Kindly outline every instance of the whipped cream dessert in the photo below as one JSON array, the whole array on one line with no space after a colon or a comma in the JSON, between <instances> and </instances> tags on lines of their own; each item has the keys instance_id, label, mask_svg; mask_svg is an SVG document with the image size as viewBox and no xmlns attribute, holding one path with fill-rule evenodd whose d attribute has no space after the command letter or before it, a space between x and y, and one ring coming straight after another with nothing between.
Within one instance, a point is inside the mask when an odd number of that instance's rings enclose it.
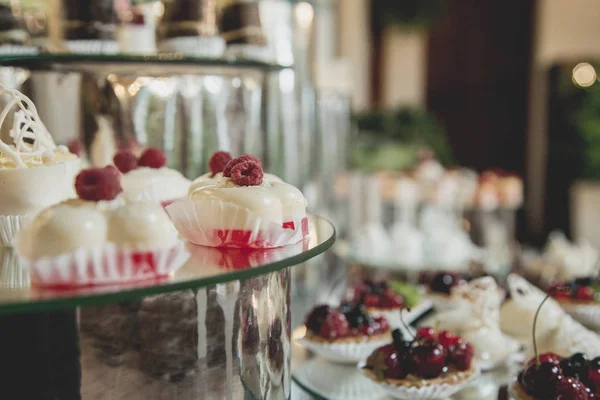
<instances>
[{"instance_id":1,"label":"whipped cream dessert","mask_svg":"<svg viewBox=\"0 0 600 400\"><path fill-rule=\"evenodd\" d=\"M46 207L74 196L73 181L80 168L80 160L64 146L57 146L42 122L32 101L20 92L9 89L0 83L0 92L9 100L0 114L0 127L4 124L9 113L14 107L13 124L9 132L10 144L0 140L0 186L4 190L0 190L0 243L8 246L24 222L26 217L35 213Z\"/></svg>"},{"instance_id":2,"label":"whipped cream dessert","mask_svg":"<svg viewBox=\"0 0 600 400\"><path fill-rule=\"evenodd\" d=\"M16 242L17 251L24 267L31 270L33 282L44 285L64 285L101 284L161 276L168 274L174 260L179 258L183 244L178 239L176 230L161 206L153 202L126 203L121 195L120 174L114 167L86 169L77 176L75 184L79 198L68 200L42 210L19 235Z\"/></svg>"},{"instance_id":3,"label":"whipped cream dessert","mask_svg":"<svg viewBox=\"0 0 600 400\"><path fill-rule=\"evenodd\" d=\"M192 243L214 247L244 247L267 248L296 243L308 234L308 221L306 215L307 202L302 192L293 186L280 181L270 181L264 178L260 161L249 155L245 155L231 160L222 169L223 176L217 183L210 185L199 185L191 190L186 201L177 201L166 207L178 231ZM217 159L213 155L212 162ZM211 170L216 171L213 164Z\"/></svg>"},{"instance_id":4,"label":"whipped cream dessert","mask_svg":"<svg viewBox=\"0 0 600 400\"><path fill-rule=\"evenodd\" d=\"M191 182L179 172L165 166L166 162L166 158L160 150L153 148L147 148L138 159L131 150L122 150L115 154L113 160L115 165L123 175L121 181L125 199L132 202L141 201L148 201L157 202L165 205L177 199L186 197L190 186Z\"/></svg>"}]
</instances>

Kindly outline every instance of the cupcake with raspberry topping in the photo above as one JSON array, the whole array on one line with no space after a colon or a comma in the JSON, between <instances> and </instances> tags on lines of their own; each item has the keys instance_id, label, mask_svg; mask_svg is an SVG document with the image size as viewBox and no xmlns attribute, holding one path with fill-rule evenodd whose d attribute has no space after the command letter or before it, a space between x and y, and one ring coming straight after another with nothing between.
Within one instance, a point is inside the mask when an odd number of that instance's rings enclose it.
<instances>
[{"instance_id":1,"label":"cupcake with raspberry topping","mask_svg":"<svg viewBox=\"0 0 600 400\"><path fill-rule=\"evenodd\" d=\"M224 168L223 176L216 184L198 187L190 192L187 200L178 200L166 208L180 234L192 243L212 247L273 248L297 243L308 236L308 221L306 211L306 200L301 192L293 186L282 182L265 180L261 164L248 155L232 159Z\"/></svg>"},{"instance_id":2,"label":"cupcake with raspberry topping","mask_svg":"<svg viewBox=\"0 0 600 400\"><path fill-rule=\"evenodd\" d=\"M420 329L412 340L405 340L402 330L398 329L393 332L393 342L378 348L363 362L358 365L364 375L370 379L387 392L392 397L402 399L425 399L429 400L444 399L451 396L469 384L480 373L473 362L474 350L472 346L457 336L448 337L437 333L431 328L427 327Z\"/></svg>"},{"instance_id":3,"label":"cupcake with raspberry topping","mask_svg":"<svg viewBox=\"0 0 600 400\"><path fill-rule=\"evenodd\" d=\"M451 296L452 291L456 288L466 284L471 278L470 276L462 273L446 271L431 273L425 272L420 274L419 279L420 283L425 286L427 299L431 301L436 310L441 311L457 308L465 303L462 299Z\"/></svg>"},{"instance_id":4,"label":"cupcake with raspberry topping","mask_svg":"<svg viewBox=\"0 0 600 400\"><path fill-rule=\"evenodd\" d=\"M207 186L218 184L223 177L223 172L228 163L233 159L232 155L228 152L224 151L216 151L211 157L208 165L210 172L203 175L195 179L192 183L189 190L190 193L197 189ZM280 178L275 175L267 173L263 173L263 180L268 181L283 182ZM259 159L249 154L245 154L239 157L258 163L262 169L262 164Z\"/></svg>"},{"instance_id":5,"label":"cupcake with raspberry topping","mask_svg":"<svg viewBox=\"0 0 600 400\"><path fill-rule=\"evenodd\" d=\"M177 171L166 167L166 158L163 152L155 148L147 148L138 159L131 150L122 150L116 153L113 159L115 165L123 175L121 181L123 189L123 195L127 201L150 201L159 203L165 206L178 199L186 198L191 182Z\"/></svg>"},{"instance_id":6,"label":"cupcake with raspberry topping","mask_svg":"<svg viewBox=\"0 0 600 400\"><path fill-rule=\"evenodd\" d=\"M59 203L40 212L19 235L16 242L16 248L22 266L29 270L32 284L45 287L65 287L123 283L165 277L179 268L188 257L184 244L178 238L177 233L161 206L153 203L126 204L121 197L120 173L113 166L84 170L76 177L75 184L78 198Z\"/></svg>"},{"instance_id":7,"label":"cupcake with raspberry topping","mask_svg":"<svg viewBox=\"0 0 600 400\"><path fill-rule=\"evenodd\" d=\"M306 347L329 361L344 363L355 363L363 359L375 349L390 339L390 328L387 320L383 317L374 318L368 315L364 307L360 304L344 303L336 308L325 305L316 306L309 314L305 322L306 334L300 341Z\"/></svg>"},{"instance_id":8,"label":"cupcake with raspberry topping","mask_svg":"<svg viewBox=\"0 0 600 400\"><path fill-rule=\"evenodd\" d=\"M591 329L596 330L600 330L600 283L591 278L579 278L572 281L556 283L549 288L548 292L562 307L567 313L584 325Z\"/></svg>"}]
</instances>

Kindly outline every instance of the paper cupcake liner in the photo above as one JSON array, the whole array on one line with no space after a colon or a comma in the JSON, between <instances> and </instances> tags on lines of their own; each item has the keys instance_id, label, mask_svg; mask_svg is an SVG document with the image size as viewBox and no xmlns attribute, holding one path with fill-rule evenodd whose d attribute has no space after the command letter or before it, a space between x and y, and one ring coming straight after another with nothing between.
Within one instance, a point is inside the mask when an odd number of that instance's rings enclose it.
<instances>
[{"instance_id":1,"label":"paper cupcake liner","mask_svg":"<svg viewBox=\"0 0 600 400\"><path fill-rule=\"evenodd\" d=\"M39 49L35 47L27 46L15 45L7 44L5 45L0 45L0 55L36 55L40 53Z\"/></svg>"},{"instance_id":2,"label":"paper cupcake liner","mask_svg":"<svg viewBox=\"0 0 600 400\"><path fill-rule=\"evenodd\" d=\"M11 246L12 241L15 239L19 231L23 228L27 221L27 216L11 215L6 216L0 216L0 244L6 247Z\"/></svg>"},{"instance_id":3,"label":"paper cupcake liner","mask_svg":"<svg viewBox=\"0 0 600 400\"><path fill-rule=\"evenodd\" d=\"M307 217L297 218L280 224L265 220L248 210L233 204L215 200L203 200L199 201L185 200L177 200L165 208L180 234L190 242L198 245L212 247L255 248L276 248L299 242L309 235Z\"/></svg>"},{"instance_id":4,"label":"paper cupcake liner","mask_svg":"<svg viewBox=\"0 0 600 400\"><path fill-rule=\"evenodd\" d=\"M475 370L468 378L456 383L438 383L427 385L421 387L411 386L401 386L390 382L373 380L370 374L365 371L365 362L360 362L358 367L364 375L383 389L390 396L397 399L408 400L439 400L446 399L469 385L480 375L479 370Z\"/></svg>"},{"instance_id":5,"label":"paper cupcake liner","mask_svg":"<svg viewBox=\"0 0 600 400\"><path fill-rule=\"evenodd\" d=\"M115 40L68 40L66 42L66 46L69 52L73 53L94 54L117 54L121 51L118 42Z\"/></svg>"},{"instance_id":6,"label":"paper cupcake liner","mask_svg":"<svg viewBox=\"0 0 600 400\"><path fill-rule=\"evenodd\" d=\"M31 261L19 254L19 258L22 268L29 272L32 283L37 286L57 288L64 287L106 285L147 280L165 277L179 269L185 262L189 256L182 241L178 241L173 247L145 252L119 248L114 244L110 243L90 249L81 248L73 252L64 254L54 257L46 257Z\"/></svg>"},{"instance_id":7,"label":"paper cupcake liner","mask_svg":"<svg viewBox=\"0 0 600 400\"><path fill-rule=\"evenodd\" d=\"M360 342L344 343L328 343L318 342L305 337L297 340L297 341L316 354L329 361L336 363L355 364L360 361L365 359L378 348L387 344L391 341L389 337L383 337L379 339Z\"/></svg>"},{"instance_id":8,"label":"paper cupcake liner","mask_svg":"<svg viewBox=\"0 0 600 400\"><path fill-rule=\"evenodd\" d=\"M225 40L217 36L191 36L187 37L179 37L162 40L159 44L159 50L162 52L178 52L193 56L216 57L222 56L225 50L226 45Z\"/></svg>"},{"instance_id":9,"label":"paper cupcake liner","mask_svg":"<svg viewBox=\"0 0 600 400\"><path fill-rule=\"evenodd\" d=\"M18 258L14 249L10 248L0 248L0 288L14 288L16 289L29 287L29 274L20 267Z\"/></svg>"},{"instance_id":10,"label":"paper cupcake liner","mask_svg":"<svg viewBox=\"0 0 600 400\"><path fill-rule=\"evenodd\" d=\"M587 304L579 304L567 302L560 302L560 304L566 312L570 315L576 320L589 328L597 331L600 330L600 304L593 303Z\"/></svg>"}]
</instances>

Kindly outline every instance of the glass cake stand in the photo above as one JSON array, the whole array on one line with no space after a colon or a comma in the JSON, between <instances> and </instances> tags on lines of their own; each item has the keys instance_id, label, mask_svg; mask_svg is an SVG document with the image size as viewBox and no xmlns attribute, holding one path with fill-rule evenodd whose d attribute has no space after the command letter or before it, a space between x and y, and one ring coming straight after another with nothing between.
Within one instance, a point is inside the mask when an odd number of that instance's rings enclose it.
<instances>
[{"instance_id":1,"label":"glass cake stand","mask_svg":"<svg viewBox=\"0 0 600 400\"><path fill-rule=\"evenodd\" d=\"M126 285L54 291L37 289L29 286L28 277L19 267L17 258L11 249L3 249L0 271L0 368L3 385L2 392L15 399L65 400L76 399L112 400L193 399L289 399L291 391L291 355L290 268L325 252L335 242L335 228L327 221L317 216L309 216L310 236L302 243L277 249L249 251L188 246L190 257L184 266L172 276L163 280Z\"/></svg>"}]
</instances>

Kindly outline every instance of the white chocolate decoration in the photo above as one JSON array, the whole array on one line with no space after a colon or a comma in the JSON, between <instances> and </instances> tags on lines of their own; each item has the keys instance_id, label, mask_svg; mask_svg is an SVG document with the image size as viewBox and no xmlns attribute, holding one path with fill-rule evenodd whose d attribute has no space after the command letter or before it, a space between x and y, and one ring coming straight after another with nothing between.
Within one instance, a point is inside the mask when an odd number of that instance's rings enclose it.
<instances>
[{"instance_id":1,"label":"white chocolate decoration","mask_svg":"<svg viewBox=\"0 0 600 400\"><path fill-rule=\"evenodd\" d=\"M265 220L280 223L306 217L306 200L300 190L289 184L281 182L263 180L263 184L256 186L238 186L229 178L222 178L218 184L199 188L190 193L190 200L198 201L207 200L214 200L239 207L239 213L251 213ZM220 214L220 210L215 210L215 215Z\"/></svg>"},{"instance_id":2,"label":"white chocolate decoration","mask_svg":"<svg viewBox=\"0 0 600 400\"><path fill-rule=\"evenodd\" d=\"M190 194L195 190L202 187L214 185L218 184L223 177L223 174L220 172L213 176L212 173L208 173L201 176L195 179L192 183L189 189ZM263 181L274 182L283 182L283 180L277 176L269 173L264 173L263 177Z\"/></svg>"},{"instance_id":3,"label":"white chocolate decoration","mask_svg":"<svg viewBox=\"0 0 600 400\"><path fill-rule=\"evenodd\" d=\"M112 201L93 202L76 199L64 202L46 209L36 216L28 227L22 231L19 237L19 247L24 256L33 260L45 257L53 257L82 248L92 248L104 245L107 241L126 249L143 251L171 247L176 243L177 234L170 220L160 205L151 203L123 205L121 200L118 198Z\"/></svg>"},{"instance_id":4,"label":"white chocolate decoration","mask_svg":"<svg viewBox=\"0 0 600 400\"><path fill-rule=\"evenodd\" d=\"M161 202L166 201L170 201L186 197L191 183L190 180L186 179L182 174L175 170L165 167L157 169L145 167L140 167L129 172L123 175L121 179L121 185L123 189L125 198L131 201L142 200L149 200Z\"/></svg>"}]
</instances>

